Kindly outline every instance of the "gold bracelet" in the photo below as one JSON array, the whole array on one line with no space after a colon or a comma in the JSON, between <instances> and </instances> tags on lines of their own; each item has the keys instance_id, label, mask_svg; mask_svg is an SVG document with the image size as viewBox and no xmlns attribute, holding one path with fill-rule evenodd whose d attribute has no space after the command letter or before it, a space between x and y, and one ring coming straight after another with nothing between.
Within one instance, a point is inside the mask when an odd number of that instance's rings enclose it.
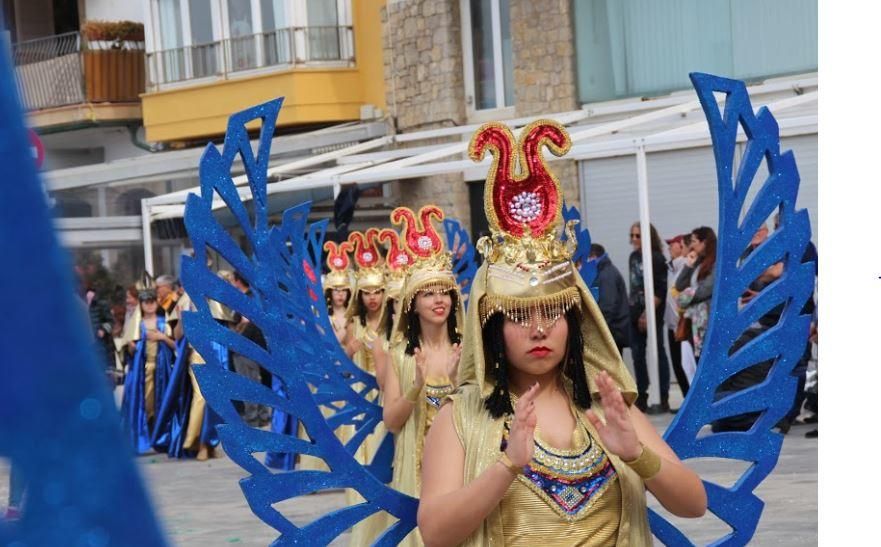
<instances>
[{"instance_id":1,"label":"gold bracelet","mask_svg":"<svg viewBox=\"0 0 881 547\"><path fill-rule=\"evenodd\" d=\"M640 454L636 459L629 461L621 459L626 464L644 480L650 480L661 470L661 458L648 447L641 443L642 450Z\"/></svg>"},{"instance_id":2,"label":"gold bracelet","mask_svg":"<svg viewBox=\"0 0 881 547\"><path fill-rule=\"evenodd\" d=\"M413 385L404 395L404 398L415 405L418 401L422 391L422 386Z\"/></svg>"},{"instance_id":3,"label":"gold bracelet","mask_svg":"<svg viewBox=\"0 0 881 547\"><path fill-rule=\"evenodd\" d=\"M510 459L505 452L502 452L498 460L499 463L503 464L514 477L516 477L523 473L523 468L516 465Z\"/></svg>"}]
</instances>

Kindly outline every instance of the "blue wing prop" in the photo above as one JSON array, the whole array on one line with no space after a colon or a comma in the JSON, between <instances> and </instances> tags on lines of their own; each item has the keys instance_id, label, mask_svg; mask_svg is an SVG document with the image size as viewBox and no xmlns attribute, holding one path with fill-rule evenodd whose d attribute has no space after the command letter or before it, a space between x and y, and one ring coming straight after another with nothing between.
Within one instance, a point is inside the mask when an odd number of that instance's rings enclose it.
<instances>
[{"instance_id":1,"label":"blue wing prop","mask_svg":"<svg viewBox=\"0 0 881 547\"><path fill-rule=\"evenodd\" d=\"M328 357L319 369L304 371L307 381L316 388L315 398L327 413L329 422L335 429L343 425L354 425L358 433L346 445L352 453L382 420L382 408L377 404L378 388L375 378L355 365L342 350L334 334L323 298L323 291L318 272L327 220L310 225L304 239L305 226L311 203L304 203L284 211L281 225L270 230L273 246L278 249L281 262L277 275L285 286L303 285L294 294L308 296L292 300L293 306L306 306L294 316L302 319L302 326L315 337L310 339ZM370 469L383 483L391 480L393 451L393 436L389 433L371 464Z\"/></svg>"},{"instance_id":2,"label":"blue wing prop","mask_svg":"<svg viewBox=\"0 0 881 547\"><path fill-rule=\"evenodd\" d=\"M574 206L568 206L564 203L562 210L562 214L565 224L574 219L577 223L575 226L575 234L577 246L576 251L572 258L573 262L576 264L584 282L590 289L595 300L599 300L599 288L596 284L597 272L597 268L596 261L589 258L591 243L591 238L585 223L582 222L581 215L578 209ZM564 230L562 240L566 241L567 235Z\"/></svg>"},{"instance_id":3,"label":"blue wing prop","mask_svg":"<svg viewBox=\"0 0 881 547\"><path fill-rule=\"evenodd\" d=\"M478 267L475 250L468 232L457 219L445 218L443 222L448 247L453 255L453 271L463 296L470 294L472 283Z\"/></svg>"},{"instance_id":4,"label":"blue wing prop","mask_svg":"<svg viewBox=\"0 0 881 547\"><path fill-rule=\"evenodd\" d=\"M160 546L165 544L120 428L120 417L91 342L86 305L77 301L70 257L57 242L41 183L37 176L17 98L15 79L4 40L0 40L0 174L5 193L0 201L0 253L10 267L0 268L0 286L5 288L4 311L0 316L0 372L0 456L11 461L14 475L24 483L24 509L18 522L0 521L0 545L107 545Z\"/></svg>"},{"instance_id":5,"label":"blue wing prop","mask_svg":"<svg viewBox=\"0 0 881 547\"><path fill-rule=\"evenodd\" d=\"M790 373L804 351L811 318L801 312L813 289L814 263L801 261L811 234L807 211L794 209L800 180L792 152L780 153L777 121L765 107L754 115L744 82L697 73L690 75L709 123L717 169L720 214L716 269L711 318L697 372L685 402L664 437L681 459L710 457L740 460L752 463L730 489L705 480L710 511L733 528L731 533L716 540L715 545L745 545L752 538L764 506L754 491L776 466L783 438L771 429L791 409L797 381ZM719 387L734 374L762 362L773 362L764 382L719 399ZM740 310L737 302L752 281L769 267L783 261L785 273ZM705 424L746 413L761 413L749 432L723 432L700 435ZM779 322L729 355L733 346L748 327L771 310L783 306ZM667 545L691 545L685 535L653 511L649 515L654 534ZM745 260L741 258L757 230L776 210L780 213L780 227ZM769 173L743 216L746 197L764 159ZM749 140L737 172L733 162L738 128L742 128ZM712 93L721 92L727 96L722 113Z\"/></svg>"},{"instance_id":6,"label":"blue wing prop","mask_svg":"<svg viewBox=\"0 0 881 547\"><path fill-rule=\"evenodd\" d=\"M198 311L183 314L187 338L208 362L195 370L205 399L226 423L217 429L227 455L251 475L240 482L253 513L282 534L274 544L327 544L356 523L381 510L398 519L376 543L380 545L394 545L414 528L417 501L389 488L351 456L381 418L364 396L351 388L357 379L370 390L369 380L342 362L327 347L328 336L321 336L315 316L324 307L315 269L315 246L310 242L312 256L306 259L304 231L308 205L288 211L281 229L269 230L266 208L266 172L272 135L282 99L277 99L231 116L222 154L214 145L207 145L200 164L201 196L189 195L184 220L194 248L193 257L182 259L182 280ZM293 524L272 505L314 491L352 487L367 501L332 512L302 526ZM247 427L239 417L232 403L233 399L267 405L301 423L310 439ZM212 340L257 363L275 377L284 390L276 391L222 368L210 350ZM309 455L323 460L333 472L292 470L275 474L253 456L257 451ZM207 299L218 301L248 319L265 336L265 348L215 322L210 315ZM241 293L206 267L207 248L216 250L250 283L252 294ZM247 254L214 219L211 208L215 194L223 200L237 221L250 250ZM241 155L253 197L253 216L239 198L229 172L236 157ZM250 147L245 124L259 118L262 123L259 146L256 156ZM333 431L345 424L355 425L356 432L344 447ZM335 413L326 419L319 406L334 409ZM341 410L332 403L345 402Z\"/></svg>"}]
</instances>

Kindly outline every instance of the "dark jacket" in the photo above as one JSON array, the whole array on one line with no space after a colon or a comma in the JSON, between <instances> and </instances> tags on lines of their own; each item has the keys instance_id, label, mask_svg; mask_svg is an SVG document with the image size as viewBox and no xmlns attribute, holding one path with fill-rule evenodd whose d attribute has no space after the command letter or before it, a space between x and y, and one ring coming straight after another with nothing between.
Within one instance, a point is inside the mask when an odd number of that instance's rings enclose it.
<instances>
[{"instance_id":1,"label":"dark jacket","mask_svg":"<svg viewBox=\"0 0 881 547\"><path fill-rule=\"evenodd\" d=\"M623 348L629 346L629 330L628 326L629 312L627 289L624 279L617 267L609 260L607 253L597 259L597 270L596 285L599 291L598 305L617 345Z\"/></svg>"},{"instance_id":2,"label":"dark jacket","mask_svg":"<svg viewBox=\"0 0 881 547\"><path fill-rule=\"evenodd\" d=\"M635 324L645 309L645 296L643 272L642 254L641 250L634 250L629 257L629 271L630 287L629 296L630 318ZM659 298L660 304L655 307L655 314L658 321L662 321L665 306L667 287L667 273L666 260L663 254L659 252L652 252L654 297Z\"/></svg>"}]
</instances>

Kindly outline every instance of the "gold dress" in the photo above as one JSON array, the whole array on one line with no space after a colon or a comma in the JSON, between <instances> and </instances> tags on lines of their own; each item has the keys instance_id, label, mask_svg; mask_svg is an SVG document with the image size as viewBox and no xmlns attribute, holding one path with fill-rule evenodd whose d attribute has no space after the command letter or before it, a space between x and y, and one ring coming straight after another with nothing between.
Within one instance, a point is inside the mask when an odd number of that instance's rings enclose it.
<instances>
[{"instance_id":1,"label":"gold dress","mask_svg":"<svg viewBox=\"0 0 881 547\"><path fill-rule=\"evenodd\" d=\"M154 418L157 405L162 401L156 401L155 384L155 378L156 362L159 348L159 344L164 342L145 340L145 350L144 348L145 360L144 395L144 404L145 410L148 420ZM166 322L163 332L167 337L172 335L171 329ZM146 328L146 332L157 332L155 328ZM162 397L163 393L157 396Z\"/></svg>"},{"instance_id":2,"label":"gold dress","mask_svg":"<svg viewBox=\"0 0 881 547\"><path fill-rule=\"evenodd\" d=\"M375 376L375 367L372 349L374 343L379 343L377 332L367 326L362 326L357 318L353 321L354 329L354 335L364 346L352 356L352 360L361 369ZM379 512L353 526L349 544L353 546L370 545L382 534L388 524L388 515L383 512ZM354 456L356 460L363 465L370 465L387 432L384 423L380 421L371 434L366 437L357 450ZM346 494L347 505L351 506L366 501L355 490L347 489ZM354 433L354 426L345 426L340 429L340 440L345 443ZM374 395L379 403L379 395Z\"/></svg>"},{"instance_id":3,"label":"gold dress","mask_svg":"<svg viewBox=\"0 0 881 547\"><path fill-rule=\"evenodd\" d=\"M455 390L453 383L448 377L430 376L426 379L422 394L409 417L395 437L395 448L393 464L393 477L391 485L394 489L414 497L419 497L421 489L421 464L425 437L444 399ZM405 353L406 343L402 342L395 345L392 349L390 362L399 380L401 393L405 393L415 384L415 357ZM398 545L415 547L424 545L417 528Z\"/></svg>"},{"instance_id":4,"label":"gold dress","mask_svg":"<svg viewBox=\"0 0 881 547\"><path fill-rule=\"evenodd\" d=\"M572 407L577 420L572 450L552 448L541 439L539 430L535 436L535 453L532 461L513 483L499 505L463 544L471 546L496 545L515 546L540 545L547 547L579 545L602 546L633 546L652 545L647 518L643 480L623 462L605 448L591 423L581 417L581 411ZM465 484L469 483L498 461L507 435L505 418L494 419L484 408L483 399L475 386L467 386L450 397L454 402L453 416L456 433L465 450ZM591 408L602 417L601 404L594 399Z\"/></svg>"}]
</instances>

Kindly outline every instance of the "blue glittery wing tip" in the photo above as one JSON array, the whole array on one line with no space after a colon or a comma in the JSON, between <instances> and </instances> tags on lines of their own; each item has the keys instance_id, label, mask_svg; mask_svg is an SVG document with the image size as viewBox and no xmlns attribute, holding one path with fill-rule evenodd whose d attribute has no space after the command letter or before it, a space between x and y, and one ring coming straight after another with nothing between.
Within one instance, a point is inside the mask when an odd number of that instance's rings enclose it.
<instances>
[{"instance_id":1,"label":"blue glittery wing tip","mask_svg":"<svg viewBox=\"0 0 881 547\"><path fill-rule=\"evenodd\" d=\"M778 124L766 107L754 114L744 82L698 73L690 74L708 122L716 160L720 218L715 280L710 319L698 368L689 393L664 437L681 458L716 457L753 462L730 489L706 481L710 511L728 524L733 531L713 544L744 545L753 537L764 505L753 492L774 468L779 457L783 437L771 429L790 411L797 381L790 373L804 353L809 319L802 311L812 292L816 265L802 260L810 238L810 224L806 210L795 210L799 180L793 153L780 153ZM725 380L760 363L769 363L765 381L735 393L719 392ZM784 262L784 274L758 294L749 304L739 306L740 296L759 274L778 262ZM758 414L750 431L701 434L701 429L710 423L751 412ZM756 231L776 210L780 215L780 227L744 261L743 255ZM654 512L651 517L652 529L665 543L677 545L688 540ZM739 340L761 317L782 306L778 322L744 343ZM766 165L769 173L743 215L747 197L761 166ZM738 167L733 164L738 128L742 128L748 139ZM725 93L723 109L719 109L715 93ZM737 342L738 350L730 349Z\"/></svg>"}]
</instances>

